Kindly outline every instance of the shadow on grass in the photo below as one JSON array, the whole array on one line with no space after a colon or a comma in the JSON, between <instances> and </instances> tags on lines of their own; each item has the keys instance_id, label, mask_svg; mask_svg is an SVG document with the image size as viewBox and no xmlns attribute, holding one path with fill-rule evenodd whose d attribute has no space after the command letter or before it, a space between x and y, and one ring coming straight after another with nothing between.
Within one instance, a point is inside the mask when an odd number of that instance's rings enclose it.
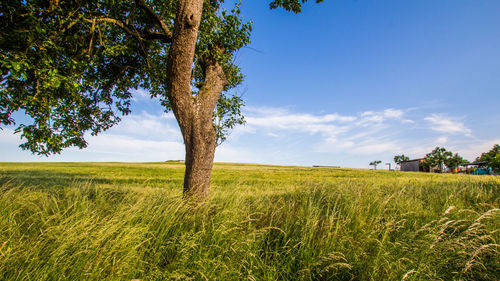
<instances>
[{"instance_id":1,"label":"shadow on grass","mask_svg":"<svg viewBox=\"0 0 500 281\"><path fill-rule=\"evenodd\" d=\"M95 175L84 173L72 173L49 170L36 170L8 170L0 173L0 186L8 183L13 186L34 187L61 187L70 186L77 182L91 182L94 184L110 184L111 182L109 179L101 177L95 177Z\"/></svg>"},{"instance_id":2,"label":"shadow on grass","mask_svg":"<svg viewBox=\"0 0 500 281\"><path fill-rule=\"evenodd\" d=\"M66 187L75 185L75 183L89 183L93 185L102 186L124 187L129 186L135 187L138 186L142 187L165 188L174 189L182 186L183 178L179 177L174 177L158 178L146 176L139 174L134 176L118 177L111 170L107 173L80 172L76 171L72 172L66 172L55 170L28 169L24 170L8 170L0 171L0 186L7 184L14 186L43 188Z\"/></svg>"}]
</instances>

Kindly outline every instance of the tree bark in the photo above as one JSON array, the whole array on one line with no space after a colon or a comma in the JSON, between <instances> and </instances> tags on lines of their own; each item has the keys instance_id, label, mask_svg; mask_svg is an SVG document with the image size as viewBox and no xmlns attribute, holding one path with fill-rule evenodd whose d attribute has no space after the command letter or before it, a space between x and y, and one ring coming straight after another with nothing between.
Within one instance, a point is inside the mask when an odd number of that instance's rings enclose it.
<instances>
[{"instance_id":1,"label":"tree bark","mask_svg":"<svg viewBox=\"0 0 500 281\"><path fill-rule=\"evenodd\" d=\"M184 196L203 198L209 194L211 172L213 164L216 142L216 134L213 126L212 115L220 94L227 83L221 66L214 59L206 59L205 64L205 80L197 95L193 96L191 85L192 68L199 25L202 14L203 0L179 0L171 45L167 65L167 94L172 106L173 112L177 120L183 136L186 152L185 161Z\"/></svg>"},{"instance_id":2,"label":"tree bark","mask_svg":"<svg viewBox=\"0 0 500 281\"><path fill-rule=\"evenodd\" d=\"M186 151L185 158L185 164L184 195L191 197L204 198L209 194L211 173L214 158L215 148L215 132L211 122L207 124L203 121L194 119L192 123L193 126L188 134L184 135L185 147Z\"/></svg>"}]
</instances>

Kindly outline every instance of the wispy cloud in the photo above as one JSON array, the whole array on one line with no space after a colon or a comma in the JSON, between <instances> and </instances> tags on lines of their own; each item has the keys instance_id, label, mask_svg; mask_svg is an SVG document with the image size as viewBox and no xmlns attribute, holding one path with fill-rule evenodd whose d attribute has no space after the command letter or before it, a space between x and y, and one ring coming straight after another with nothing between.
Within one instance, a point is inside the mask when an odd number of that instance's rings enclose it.
<instances>
[{"instance_id":1,"label":"wispy cloud","mask_svg":"<svg viewBox=\"0 0 500 281\"><path fill-rule=\"evenodd\" d=\"M163 113L157 114L151 114L143 111L139 114L134 114L124 117L122 121L117 125L109 130L109 134L133 136L142 139L173 140L180 140L182 137L179 129L176 123L175 118L171 113L167 114Z\"/></svg>"},{"instance_id":2,"label":"wispy cloud","mask_svg":"<svg viewBox=\"0 0 500 281\"><path fill-rule=\"evenodd\" d=\"M343 130L342 125L348 123L355 121L357 118L353 116L343 116L337 113L331 114L317 115L298 113L291 113L283 109L279 109L264 108L260 109L256 108L249 108L247 111L248 115L246 118L248 126L276 130L284 130L309 133L311 134L320 133L330 135Z\"/></svg>"},{"instance_id":3,"label":"wispy cloud","mask_svg":"<svg viewBox=\"0 0 500 281\"><path fill-rule=\"evenodd\" d=\"M21 144L20 135L21 134L14 134L14 130L10 128L2 128L4 129L0 130L0 143L1 143L5 145L17 145Z\"/></svg>"},{"instance_id":4,"label":"wispy cloud","mask_svg":"<svg viewBox=\"0 0 500 281\"><path fill-rule=\"evenodd\" d=\"M147 90L140 88L139 89L131 91L132 95L132 100L135 102L148 102L152 100L160 100L157 98L153 98L150 93Z\"/></svg>"},{"instance_id":5,"label":"wispy cloud","mask_svg":"<svg viewBox=\"0 0 500 281\"><path fill-rule=\"evenodd\" d=\"M276 137L281 131L281 135L306 133L313 136L309 143L315 144L312 150L319 152L328 152L360 154L375 154L394 149L395 145L392 140L386 137L394 134L388 130L395 125L406 123L413 123L413 121L405 118L405 111L391 108L380 111L367 111L359 113L355 115L343 115L336 113L316 114L294 113L282 108L251 108L248 110L247 125L255 132Z\"/></svg>"},{"instance_id":6,"label":"wispy cloud","mask_svg":"<svg viewBox=\"0 0 500 281\"><path fill-rule=\"evenodd\" d=\"M376 123L381 123L385 121L392 120L399 121L405 123L414 123L414 121L408 119L404 119L405 111L400 109L389 108L382 111L366 111L360 114L360 118L359 119L358 124L362 126L370 126Z\"/></svg>"},{"instance_id":7,"label":"wispy cloud","mask_svg":"<svg viewBox=\"0 0 500 281\"><path fill-rule=\"evenodd\" d=\"M496 139L489 140L485 140L477 141L471 144L472 143L467 143L460 146L460 153L464 158L469 160L471 161L476 160L474 159L482 154L480 153L486 152L493 148L494 144L500 144L500 138L496 138Z\"/></svg>"},{"instance_id":8,"label":"wispy cloud","mask_svg":"<svg viewBox=\"0 0 500 281\"><path fill-rule=\"evenodd\" d=\"M105 134L89 139L89 146L84 150L73 149L71 153L82 153L94 155L100 155L98 159L101 161L124 161L128 162L147 161L161 161L177 159L184 159L184 145L180 142L172 141L146 140L120 135Z\"/></svg>"},{"instance_id":9,"label":"wispy cloud","mask_svg":"<svg viewBox=\"0 0 500 281\"><path fill-rule=\"evenodd\" d=\"M20 134L14 134L14 130L10 128L5 128L0 131L0 148L8 150L3 156L10 158L1 160L8 161L40 161L124 161L128 162L143 161L162 161L170 159L184 159L184 146L182 142L182 137L173 115L160 113L156 115L145 112L138 114L134 114L124 117L121 123L97 136L86 135L86 139L89 145L84 149L72 148L65 150L59 155L53 155L49 157L41 157L32 155L28 152L21 152L17 146L25 141L20 139Z\"/></svg>"},{"instance_id":10,"label":"wispy cloud","mask_svg":"<svg viewBox=\"0 0 500 281\"><path fill-rule=\"evenodd\" d=\"M380 154L386 152L390 152L397 151L401 147L394 142L387 142L383 140L377 139L371 139L359 144L359 145L354 146L350 151L350 153L360 155L373 155Z\"/></svg>"},{"instance_id":11,"label":"wispy cloud","mask_svg":"<svg viewBox=\"0 0 500 281\"><path fill-rule=\"evenodd\" d=\"M443 133L452 134L463 134L470 137L472 131L468 128L465 125L461 120L457 118L453 118L442 114L433 114L423 119L429 122L431 126L430 128L435 131Z\"/></svg>"},{"instance_id":12,"label":"wispy cloud","mask_svg":"<svg viewBox=\"0 0 500 281\"><path fill-rule=\"evenodd\" d=\"M447 136L443 136L438 138L437 138L435 142L436 142L437 145L444 146L448 143L448 138Z\"/></svg>"},{"instance_id":13,"label":"wispy cloud","mask_svg":"<svg viewBox=\"0 0 500 281\"><path fill-rule=\"evenodd\" d=\"M305 132L313 134L318 133L329 135L341 133L356 127L365 127L383 123L390 120L394 120L405 123L413 123L413 121L403 118L405 111L391 108L381 111L367 111L354 115L343 115L336 113L329 113L321 115L316 115L304 113L294 113L282 108L249 108L247 111L248 115L246 118L248 126L280 130L285 130Z\"/></svg>"}]
</instances>

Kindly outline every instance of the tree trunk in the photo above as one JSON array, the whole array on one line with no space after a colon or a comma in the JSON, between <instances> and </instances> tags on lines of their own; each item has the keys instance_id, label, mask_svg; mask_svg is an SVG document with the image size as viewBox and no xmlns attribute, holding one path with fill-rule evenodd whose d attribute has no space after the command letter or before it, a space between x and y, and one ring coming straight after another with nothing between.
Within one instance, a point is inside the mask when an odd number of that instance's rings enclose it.
<instances>
[{"instance_id":1,"label":"tree trunk","mask_svg":"<svg viewBox=\"0 0 500 281\"><path fill-rule=\"evenodd\" d=\"M220 94L227 84L222 67L213 59L205 58L205 79L197 95L193 96L191 85L192 68L199 26L202 14L203 0L180 0L178 4L173 36L167 64L167 94L172 106L173 112L177 120L184 139L186 152L185 164L184 195L192 197L204 198L209 194L210 178L214 158L216 138L215 130L213 126L212 115Z\"/></svg>"},{"instance_id":2,"label":"tree trunk","mask_svg":"<svg viewBox=\"0 0 500 281\"><path fill-rule=\"evenodd\" d=\"M186 196L203 198L207 196L209 192L210 184L211 172L213 164L215 149L215 132L211 120L203 121L204 117L197 119L193 119L193 125L191 130L184 137L185 146L186 152L185 157L185 161L184 194Z\"/></svg>"}]
</instances>

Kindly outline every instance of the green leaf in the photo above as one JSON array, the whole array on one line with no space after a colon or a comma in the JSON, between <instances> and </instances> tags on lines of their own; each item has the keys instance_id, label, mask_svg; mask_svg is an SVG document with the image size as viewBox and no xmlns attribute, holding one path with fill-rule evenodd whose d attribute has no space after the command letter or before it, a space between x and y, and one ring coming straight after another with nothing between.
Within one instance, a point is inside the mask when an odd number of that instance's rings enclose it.
<instances>
[{"instance_id":1,"label":"green leaf","mask_svg":"<svg viewBox=\"0 0 500 281\"><path fill-rule=\"evenodd\" d=\"M17 72L18 71L21 69L21 66L19 62L12 62L11 64L13 69Z\"/></svg>"}]
</instances>

